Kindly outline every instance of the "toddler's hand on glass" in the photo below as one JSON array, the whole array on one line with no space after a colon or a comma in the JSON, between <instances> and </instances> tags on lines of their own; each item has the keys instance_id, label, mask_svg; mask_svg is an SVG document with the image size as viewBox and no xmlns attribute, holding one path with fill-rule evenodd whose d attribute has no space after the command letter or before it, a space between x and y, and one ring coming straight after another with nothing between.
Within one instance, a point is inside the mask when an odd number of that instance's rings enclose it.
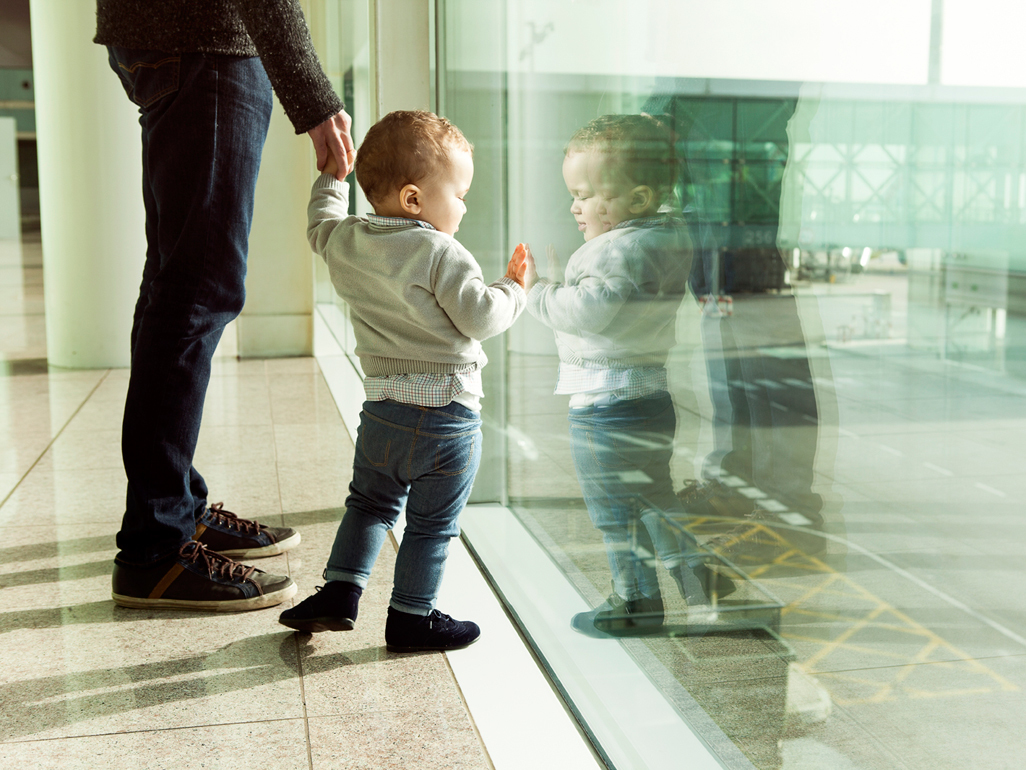
<instances>
[{"instance_id":1,"label":"toddler's hand on glass","mask_svg":"<svg viewBox=\"0 0 1026 770\"><path fill-rule=\"evenodd\" d=\"M555 247L551 243L547 247L547 254L548 270L547 275L549 280L556 283L563 283L565 279L565 275Z\"/></svg>"},{"instance_id":2,"label":"toddler's hand on glass","mask_svg":"<svg viewBox=\"0 0 1026 770\"><path fill-rule=\"evenodd\" d=\"M515 250L508 264L505 277L518 283L521 287L525 287L525 274L527 270L527 262L529 251L525 244L520 243Z\"/></svg>"}]
</instances>

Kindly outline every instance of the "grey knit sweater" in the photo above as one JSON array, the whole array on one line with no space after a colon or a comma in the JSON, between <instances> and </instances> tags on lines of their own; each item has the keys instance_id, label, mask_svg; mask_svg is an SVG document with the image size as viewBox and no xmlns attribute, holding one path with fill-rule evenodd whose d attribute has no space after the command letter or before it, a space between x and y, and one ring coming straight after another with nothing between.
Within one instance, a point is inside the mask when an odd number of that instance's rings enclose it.
<instances>
[{"instance_id":1,"label":"grey knit sweater","mask_svg":"<svg viewBox=\"0 0 1026 770\"><path fill-rule=\"evenodd\" d=\"M453 236L413 225L379 226L359 217L347 216L348 185L325 173L314 183L309 209L308 236L312 249L326 260L335 289L349 305L358 356L365 375L370 377L423 372L448 373L476 371L488 362L479 341L500 334L512 325L526 306L526 293L516 282L504 277L486 286L481 269L472 255Z\"/></svg>"},{"instance_id":2,"label":"grey knit sweater","mask_svg":"<svg viewBox=\"0 0 1026 770\"><path fill-rule=\"evenodd\" d=\"M616 369L664 366L670 349L675 343L675 322L678 309L685 295L693 254L692 244L684 222L670 217L660 216L625 223L585 243L568 259L564 283L538 282L528 296L528 312L554 330L560 360L581 367Z\"/></svg>"},{"instance_id":3,"label":"grey knit sweater","mask_svg":"<svg viewBox=\"0 0 1026 770\"><path fill-rule=\"evenodd\" d=\"M298 0L97 0L97 32L93 42L105 45L179 53L214 53L243 56L259 55L277 96L298 135L305 132L336 114L343 106L319 64Z\"/></svg>"}]
</instances>

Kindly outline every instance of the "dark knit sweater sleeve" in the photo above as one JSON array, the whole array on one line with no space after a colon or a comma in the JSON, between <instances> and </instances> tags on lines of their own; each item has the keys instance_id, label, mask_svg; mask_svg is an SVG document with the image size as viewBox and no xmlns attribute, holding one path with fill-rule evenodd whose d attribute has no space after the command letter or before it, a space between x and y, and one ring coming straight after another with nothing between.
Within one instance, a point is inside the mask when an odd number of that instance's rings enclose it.
<instances>
[{"instance_id":1,"label":"dark knit sweater sleeve","mask_svg":"<svg viewBox=\"0 0 1026 770\"><path fill-rule=\"evenodd\" d=\"M94 39L99 44L181 53L216 53L240 56L259 55L278 98L298 135L305 132L336 114L343 106L320 65L298 0L97 0L97 33Z\"/></svg>"},{"instance_id":2,"label":"dark knit sweater sleeve","mask_svg":"<svg viewBox=\"0 0 1026 770\"><path fill-rule=\"evenodd\" d=\"M342 102L335 93L319 62L304 18L297 0L234 0L235 4L265 68L280 102L298 134L305 132L331 117L343 108Z\"/></svg>"}]
</instances>

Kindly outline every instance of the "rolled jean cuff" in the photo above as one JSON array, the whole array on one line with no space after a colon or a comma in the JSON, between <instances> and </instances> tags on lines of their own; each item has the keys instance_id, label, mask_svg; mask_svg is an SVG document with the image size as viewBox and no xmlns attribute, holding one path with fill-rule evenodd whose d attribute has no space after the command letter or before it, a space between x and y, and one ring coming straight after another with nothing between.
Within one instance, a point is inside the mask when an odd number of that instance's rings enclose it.
<instances>
[{"instance_id":1,"label":"rolled jean cuff","mask_svg":"<svg viewBox=\"0 0 1026 770\"><path fill-rule=\"evenodd\" d=\"M434 608L432 607L425 608L422 606L413 606L400 603L394 598L392 598L389 603L392 608L400 612L425 617L429 615Z\"/></svg>"},{"instance_id":2,"label":"rolled jean cuff","mask_svg":"<svg viewBox=\"0 0 1026 770\"><path fill-rule=\"evenodd\" d=\"M368 577L338 570L334 570L330 568L326 568L323 572L322 577L327 581L343 581L352 583L364 589L367 587Z\"/></svg>"}]
</instances>

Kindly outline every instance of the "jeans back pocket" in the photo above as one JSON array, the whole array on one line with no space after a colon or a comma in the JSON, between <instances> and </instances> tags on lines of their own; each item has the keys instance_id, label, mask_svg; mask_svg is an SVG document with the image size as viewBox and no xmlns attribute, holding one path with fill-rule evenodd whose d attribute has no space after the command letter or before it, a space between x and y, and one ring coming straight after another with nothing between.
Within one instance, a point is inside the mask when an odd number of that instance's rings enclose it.
<instances>
[{"instance_id":1,"label":"jeans back pocket","mask_svg":"<svg viewBox=\"0 0 1026 770\"><path fill-rule=\"evenodd\" d=\"M449 438L433 438L429 439L434 460L434 472L443 476L458 476L471 471L476 472L478 456L478 437L479 433L477 431Z\"/></svg>"},{"instance_id":2,"label":"jeans back pocket","mask_svg":"<svg viewBox=\"0 0 1026 770\"><path fill-rule=\"evenodd\" d=\"M109 46L109 62L111 67L119 77L130 100L143 109L148 107L163 97L178 90L180 74L181 56L157 51Z\"/></svg>"}]
</instances>

